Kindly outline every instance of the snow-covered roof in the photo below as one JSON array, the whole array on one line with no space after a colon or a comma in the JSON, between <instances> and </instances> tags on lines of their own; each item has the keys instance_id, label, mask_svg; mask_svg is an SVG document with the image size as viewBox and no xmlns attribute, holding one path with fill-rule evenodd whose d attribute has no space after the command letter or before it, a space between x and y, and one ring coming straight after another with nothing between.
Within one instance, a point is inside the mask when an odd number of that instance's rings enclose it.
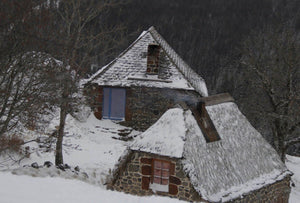
<instances>
[{"instance_id":1,"label":"snow-covered roof","mask_svg":"<svg viewBox=\"0 0 300 203\"><path fill-rule=\"evenodd\" d=\"M167 156L179 158L182 157L184 142L186 131L185 123L183 115L182 109L178 108L174 108L169 110L153 125L140 136L135 139L134 145L132 145L130 149L143 151L162 155Z\"/></svg>"},{"instance_id":2,"label":"snow-covered roof","mask_svg":"<svg viewBox=\"0 0 300 203\"><path fill-rule=\"evenodd\" d=\"M208 96L206 85L204 79L202 78L185 63L181 58L157 32L153 26L146 31L143 31L141 35L122 53L114 60L107 65L103 67L84 82L96 83L100 85L115 86L141 86L163 88L174 88L179 89L194 90L203 96ZM150 75L146 74L147 64L147 50L149 44L158 44L161 48L160 59L159 61L160 71L158 75Z\"/></svg>"},{"instance_id":3,"label":"snow-covered roof","mask_svg":"<svg viewBox=\"0 0 300 203\"><path fill-rule=\"evenodd\" d=\"M227 102L205 107L221 139L218 141L207 143L197 122L191 111L178 108L168 110L155 124L146 131L132 144L131 149L178 158L182 158L183 168L188 175L196 191L205 199L212 201L225 201L236 198L244 194L280 180L290 173L282 162L274 149L266 141L239 110L236 104L232 102Z\"/></svg>"}]
</instances>

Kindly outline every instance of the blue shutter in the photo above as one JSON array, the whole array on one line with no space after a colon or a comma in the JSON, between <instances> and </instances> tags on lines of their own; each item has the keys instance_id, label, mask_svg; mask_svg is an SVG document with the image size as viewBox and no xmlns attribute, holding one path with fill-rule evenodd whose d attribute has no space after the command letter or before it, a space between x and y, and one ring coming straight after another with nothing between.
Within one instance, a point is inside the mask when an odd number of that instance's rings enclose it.
<instances>
[{"instance_id":1,"label":"blue shutter","mask_svg":"<svg viewBox=\"0 0 300 203\"><path fill-rule=\"evenodd\" d=\"M103 110L103 118L117 120L121 120L125 118L125 107L126 95L126 91L125 89L117 88L104 88Z\"/></svg>"}]
</instances>

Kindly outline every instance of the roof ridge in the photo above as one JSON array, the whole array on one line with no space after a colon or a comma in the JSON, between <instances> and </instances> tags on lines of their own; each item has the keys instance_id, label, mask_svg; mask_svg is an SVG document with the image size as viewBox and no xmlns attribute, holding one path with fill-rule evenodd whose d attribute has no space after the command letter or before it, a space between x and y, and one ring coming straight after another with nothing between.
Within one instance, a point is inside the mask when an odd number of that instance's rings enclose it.
<instances>
[{"instance_id":1,"label":"roof ridge","mask_svg":"<svg viewBox=\"0 0 300 203\"><path fill-rule=\"evenodd\" d=\"M156 31L155 27L153 26L152 26L146 31L152 31L152 30Z\"/></svg>"},{"instance_id":2,"label":"roof ridge","mask_svg":"<svg viewBox=\"0 0 300 203\"><path fill-rule=\"evenodd\" d=\"M204 97L208 96L207 88L205 82L205 80L192 69L176 52L166 41L156 30L152 25L148 30L154 39L159 43L166 53L177 67L188 80L192 85L195 89L198 92Z\"/></svg>"}]
</instances>

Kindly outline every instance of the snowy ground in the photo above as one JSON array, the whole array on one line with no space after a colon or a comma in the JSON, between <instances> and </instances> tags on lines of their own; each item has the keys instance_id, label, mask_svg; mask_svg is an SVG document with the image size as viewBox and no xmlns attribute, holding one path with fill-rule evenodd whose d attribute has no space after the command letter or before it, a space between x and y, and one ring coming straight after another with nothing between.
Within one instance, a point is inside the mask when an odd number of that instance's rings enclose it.
<instances>
[{"instance_id":1,"label":"snowy ground","mask_svg":"<svg viewBox=\"0 0 300 203\"><path fill-rule=\"evenodd\" d=\"M130 132L130 137L140 133L129 128L117 124L109 120L100 121L91 114L86 122L80 122L68 115L67 124L65 129L66 135L64 136L63 153L64 162L73 167L79 166L80 170L86 172L89 177L86 181L90 183L102 186L104 184L106 176L108 175L120 157L126 149L129 142L118 140L122 137L119 134L123 132ZM20 162L13 163L10 157L0 157L0 169L5 170L12 170L16 174L25 174L32 175L32 170L19 166L30 165L34 162L41 166L46 161L54 162L54 152L55 146L54 142L50 147L39 147L38 143L33 142L28 144L32 153L29 158L25 158ZM58 118L56 116L48 128L49 132L53 131L58 124ZM40 174L36 174L36 176L46 176L49 170L40 171ZM28 132L31 133L29 140L34 137L41 136L32 132ZM52 170L51 176L61 176L61 174L55 175ZM42 136L43 139L48 136ZM13 158L17 160L18 156ZM33 173L38 173L34 171Z\"/></svg>"},{"instance_id":2,"label":"snowy ground","mask_svg":"<svg viewBox=\"0 0 300 203\"><path fill-rule=\"evenodd\" d=\"M93 203L97 202L106 203L137 203L146 202L168 203L183 202L178 200L165 197L152 196L148 197L140 197L112 191L105 190L99 187L76 180L68 180L60 178L55 178L45 177L45 178L25 176L17 176L10 173L0 172L0 203L40 203L40 202L47 203L59 202L60 203Z\"/></svg>"},{"instance_id":3,"label":"snowy ground","mask_svg":"<svg viewBox=\"0 0 300 203\"><path fill-rule=\"evenodd\" d=\"M16 156L0 156L0 196L0 202L6 203L29 202L70 202L74 203L81 202L148 202L178 202L178 200L165 197L139 197L122 193L105 190L105 179L120 157L125 151L130 141L121 141L122 134L129 134L129 138L141 133L107 120L99 121L92 114L86 122L80 122L69 116L67 117L66 134L64 141L64 162L73 168L64 172L53 166L49 168L36 169L31 167L22 167L25 165L30 165L34 162L41 166L46 161L50 161L54 164L54 143L46 148L34 142L28 143L31 153L30 157L18 162L13 161L19 158ZM286 165L295 174L292 178L296 186L292 188L290 203L300 203L300 158L288 156ZM49 132L53 131L58 124L58 117L54 117L53 121L48 128ZM42 139L46 137L33 132L27 132L27 139L32 139L32 137L41 137ZM75 166L79 166L81 172L77 173L71 172Z\"/></svg>"},{"instance_id":4,"label":"snowy ground","mask_svg":"<svg viewBox=\"0 0 300 203\"><path fill-rule=\"evenodd\" d=\"M33 142L28 144L32 152L29 158L25 158L20 162L15 162L10 158L18 159L17 155L13 157L1 156L0 159L0 190L0 203L6 203L31 202L29 203L42 202L48 203L57 202L71 203L94 202L112 203L117 202L131 203L138 202L180 202L179 200L163 197L151 196L153 197L140 197L112 191L105 190L104 185L105 179L120 157L125 151L130 142L119 140L124 137L119 134L129 133L128 137L134 136L140 133L129 128L117 124L108 120L99 121L92 114L86 122L80 122L68 115L66 130L66 135L64 138L64 162L72 167L79 166L80 170L88 174L88 179L81 176L75 177L74 173L69 170L63 172L53 166L49 168L45 167L38 169L30 167L33 162L37 162L40 167L46 161L50 161L54 164L54 150L55 146L51 146L50 150L43 147L39 147L37 143ZM56 117L48 128L50 132L58 125L58 117ZM40 136L33 132L27 132L31 134L28 138Z\"/></svg>"},{"instance_id":5,"label":"snowy ground","mask_svg":"<svg viewBox=\"0 0 300 203\"><path fill-rule=\"evenodd\" d=\"M300 201L300 157L287 156L287 159L286 164L289 169L290 170L295 174L292 176L292 180L295 186L296 187L292 187L292 191L290 197L290 203L299 203Z\"/></svg>"}]
</instances>

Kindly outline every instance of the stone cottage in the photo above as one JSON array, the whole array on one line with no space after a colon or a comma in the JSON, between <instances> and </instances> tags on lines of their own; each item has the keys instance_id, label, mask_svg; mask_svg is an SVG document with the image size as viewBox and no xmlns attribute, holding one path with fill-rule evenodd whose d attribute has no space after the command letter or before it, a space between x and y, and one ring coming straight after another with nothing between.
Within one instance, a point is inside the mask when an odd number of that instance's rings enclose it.
<instances>
[{"instance_id":1,"label":"stone cottage","mask_svg":"<svg viewBox=\"0 0 300 203\"><path fill-rule=\"evenodd\" d=\"M276 152L251 125L228 95L217 95L201 99L199 104L195 109L187 106L172 108L165 112L157 122L136 138L126 153L119 161L108 180L107 185L110 189L138 195L149 195L156 194L191 201L216 202L259 202L288 203L290 191L290 177L291 173L281 161Z\"/></svg>"},{"instance_id":2,"label":"stone cottage","mask_svg":"<svg viewBox=\"0 0 300 203\"><path fill-rule=\"evenodd\" d=\"M180 57L157 32L154 27L152 27L144 32L122 53L117 58L101 69L85 81L89 90L89 94L94 96L91 103L96 117L100 119L108 119L121 120L124 124L140 130L144 130L151 126L165 111L180 102L193 103L197 102L199 97L203 97L208 95L205 81L186 64Z\"/></svg>"}]
</instances>

